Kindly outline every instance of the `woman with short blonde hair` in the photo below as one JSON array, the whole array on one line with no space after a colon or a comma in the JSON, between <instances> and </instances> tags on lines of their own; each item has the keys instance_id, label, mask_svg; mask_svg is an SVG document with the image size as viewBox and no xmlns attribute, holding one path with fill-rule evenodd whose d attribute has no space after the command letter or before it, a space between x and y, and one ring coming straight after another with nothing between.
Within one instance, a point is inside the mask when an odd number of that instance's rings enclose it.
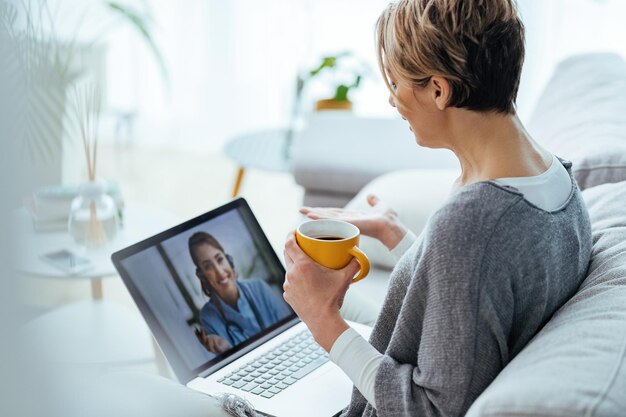
<instances>
[{"instance_id":1,"label":"woman with short blonde hair","mask_svg":"<svg viewBox=\"0 0 626 417\"><path fill-rule=\"evenodd\" d=\"M590 221L576 183L571 174L571 164L551 154L532 139L515 113L515 103L524 55L524 29L513 0L402 0L389 4L377 22L377 48L381 72L390 92L390 103L408 123L419 146L450 149L458 157L462 170L447 201L430 219L418 238L403 226L394 212L374 196L369 196L370 212L307 207L300 210L311 218L337 218L356 224L363 234L379 239L398 260L390 278L388 293L368 342L349 327L338 312L352 278L359 268L355 260L341 271L327 270L310 259L290 235L284 248L287 271L284 297L309 328L315 339L355 384L352 400L343 416L462 416L496 376L521 350L556 311L574 293L585 276L591 251Z\"/></svg>"},{"instance_id":2,"label":"woman with short blonde hair","mask_svg":"<svg viewBox=\"0 0 626 417\"><path fill-rule=\"evenodd\" d=\"M524 28L512 0L491 1L487 0L469 1L423 1L401 0L388 6L377 21L377 52L383 78L393 95L394 89L388 75L392 73L406 84L416 87L425 87L433 75L444 77L450 85L450 97L447 106L479 111L492 111L511 114L515 113L514 105L519 85L524 55Z\"/></svg>"}]
</instances>

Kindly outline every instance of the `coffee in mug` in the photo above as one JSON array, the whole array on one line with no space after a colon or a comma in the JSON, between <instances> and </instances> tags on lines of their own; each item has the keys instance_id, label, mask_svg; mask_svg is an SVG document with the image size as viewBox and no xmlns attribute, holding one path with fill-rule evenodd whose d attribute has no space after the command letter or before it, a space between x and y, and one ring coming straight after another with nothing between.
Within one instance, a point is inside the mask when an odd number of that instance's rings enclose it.
<instances>
[{"instance_id":1,"label":"coffee in mug","mask_svg":"<svg viewBox=\"0 0 626 417\"><path fill-rule=\"evenodd\" d=\"M322 240L331 241L337 240L341 240L343 239L342 237L332 236L313 236L314 238Z\"/></svg>"},{"instance_id":2,"label":"coffee in mug","mask_svg":"<svg viewBox=\"0 0 626 417\"><path fill-rule=\"evenodd\" d=\"M341 269L348 265L354 256L362 268L352 282L356 282L366 277L369 272L370 266L369 259L358 247L360 236L360 231L355 225L339 220L323 219L306 221L297 228L296 235L296 241L306 254L320 264L330 269Z\"/></svg>"}]
</instances>

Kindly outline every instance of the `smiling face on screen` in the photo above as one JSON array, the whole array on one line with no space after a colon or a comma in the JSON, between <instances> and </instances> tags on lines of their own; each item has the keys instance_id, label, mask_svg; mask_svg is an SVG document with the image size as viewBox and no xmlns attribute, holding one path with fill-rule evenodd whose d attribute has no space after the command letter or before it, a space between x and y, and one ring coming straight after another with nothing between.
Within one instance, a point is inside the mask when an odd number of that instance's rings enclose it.
<instances>
[{"instance_id":1,"label":"smiling face on screen","mask_svg":"<svg viewBox=\"0 0 626 417\"><path fill-rule=\"evenodd\" d=\"M194 248L196 263L199 272L206 280L211 287L222 299L229 298L226 296L236 290L236 281L237 277L233 268L222 250L209 244L201 244Z\"/></svg>"}]
</instances>

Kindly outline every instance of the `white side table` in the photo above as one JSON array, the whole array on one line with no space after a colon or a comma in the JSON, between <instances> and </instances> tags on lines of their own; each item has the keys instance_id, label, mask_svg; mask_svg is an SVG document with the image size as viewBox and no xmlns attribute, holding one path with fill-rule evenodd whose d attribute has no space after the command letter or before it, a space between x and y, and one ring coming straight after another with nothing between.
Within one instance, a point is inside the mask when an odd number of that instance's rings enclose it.
<instances>
[{"instance_id":1,"label":"white side table","mask_svg":"<svg viewBox=\"0 0 626 417\"><path fill-rule=\"evenodd\" d=\"M176 216L163 210L150 207L144 204L130 203L124 209L124 227L119 230L114 240L105 248L94 250L86 250L75 243L67 231L37 233L34 229L29 214L26 209L19 211L16 216L15 223L16 228L15 233L19 241L18 259L16 263L18 271L43 278L63 278L71 280L90 280L92 284L92 294L94 299L102 299L102 279L118 275L110 259L111 254L116 251L175 225L181 222ZM94 267L78 274L69 275L64 271L49 264L41 259L41 255L61 249L66 249L90 260Z\"/></svg>"},{"instance_id":2,"label":"white side table","mask_svg":"<svg viewBox=\"0 0 626 417\"><path fill-rule=\"evenodd\" d=\"M124 209L124 227L119 230L114 240L106 248L95 250L86 250L76 245L67 232L35 233L27 210L17 211L14 223L19 248L16 265L19 272L43 278L64 278L68 280L91 280L93 300L81 301L56 308L32 320L27 326L27 333L45 338L50 348L46 350L47 358L59 362L78 364L102 365L106 364L127 365L156 360L160 372L165 375L167 368L159 350L141 318L124 307L102 299L102 279L118 275L110 259L112 253L175 225L181 221L173 214L141 204L130 204ZM62 249L66 249L89 259L94 267L84 272L71 275L41 260L40 255Z\"/></svg>"}]
</instances>

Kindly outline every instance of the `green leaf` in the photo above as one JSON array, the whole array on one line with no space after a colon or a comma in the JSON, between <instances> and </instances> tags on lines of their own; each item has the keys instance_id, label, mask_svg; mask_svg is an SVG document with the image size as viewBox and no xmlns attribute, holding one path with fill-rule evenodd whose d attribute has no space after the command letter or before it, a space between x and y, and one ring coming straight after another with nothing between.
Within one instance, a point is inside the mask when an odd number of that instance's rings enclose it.
<instances>
[{"instance_id":1,"label":"green leaf","mask_svg":"<svg viewBox=\"0 0 626 417\"><path fill-rule=\"evenodd\" d=\"M323 57L322 61L318 67L310 72L310 76L312 77L316 75L322 70L325 68L332 68L336 67L337 61L337 57L330 56L328 57Z\"/></svg>"},{"instance_id":2,"label":"green leaf","mask_svg":"<svg viewBox=\"0 0 626 417\"><path fill-rule=\"evenodd\" d=\"M359 61L357 63L357 68L347 67L347 70L355 77L353 83L349 85L340 84L336 88L335 95L333 99L337 101L347 101L350 89L354 88L358 88L363 78L363 74L367 75L367 65ZM340 61L345 57L351 57L354 55L349 51L345 51L332 56L323 57L321 62L315 69L311 70L308 74L307 80L314 77L326 68L336 68L340 66Z\"/></svg>"},{"instance_id":3,"label":"green leaf","mask_svg":"<svg viewBox=\"0 0 626 417\"><path fill-rule=\"evenodd\" d=\"M337 59L338 58L330 56L332 57L325 57L323 61L323 66L331 68L335 67L337 63Z\"/></svg>"},{"instance_id":4,"label":"green leaf","mask_svg":"<svg viewBox=\"0 0 626 417\"><path fill-rule=\"evenodd\" d=\"M342 84L337 87L334 99L336 101L347 101L348 99L347 95L350 88L350 87L347 86Z\"/></svg>"},{"instance_id":5,"label":"green leaf","mask_svg":"<svg viewBox=\"0 0 626 417\"><path fill-rule=\"evenodd\" d=\"M160 70L165 80L169 80L167 69L163 58L150 32L148 25L149 16L142 16L137 12L116 2L106 2L107 6L113 11L117 13L126 20L137 30L147 43L157 62Z\"/></svg>"}]
</instances>

